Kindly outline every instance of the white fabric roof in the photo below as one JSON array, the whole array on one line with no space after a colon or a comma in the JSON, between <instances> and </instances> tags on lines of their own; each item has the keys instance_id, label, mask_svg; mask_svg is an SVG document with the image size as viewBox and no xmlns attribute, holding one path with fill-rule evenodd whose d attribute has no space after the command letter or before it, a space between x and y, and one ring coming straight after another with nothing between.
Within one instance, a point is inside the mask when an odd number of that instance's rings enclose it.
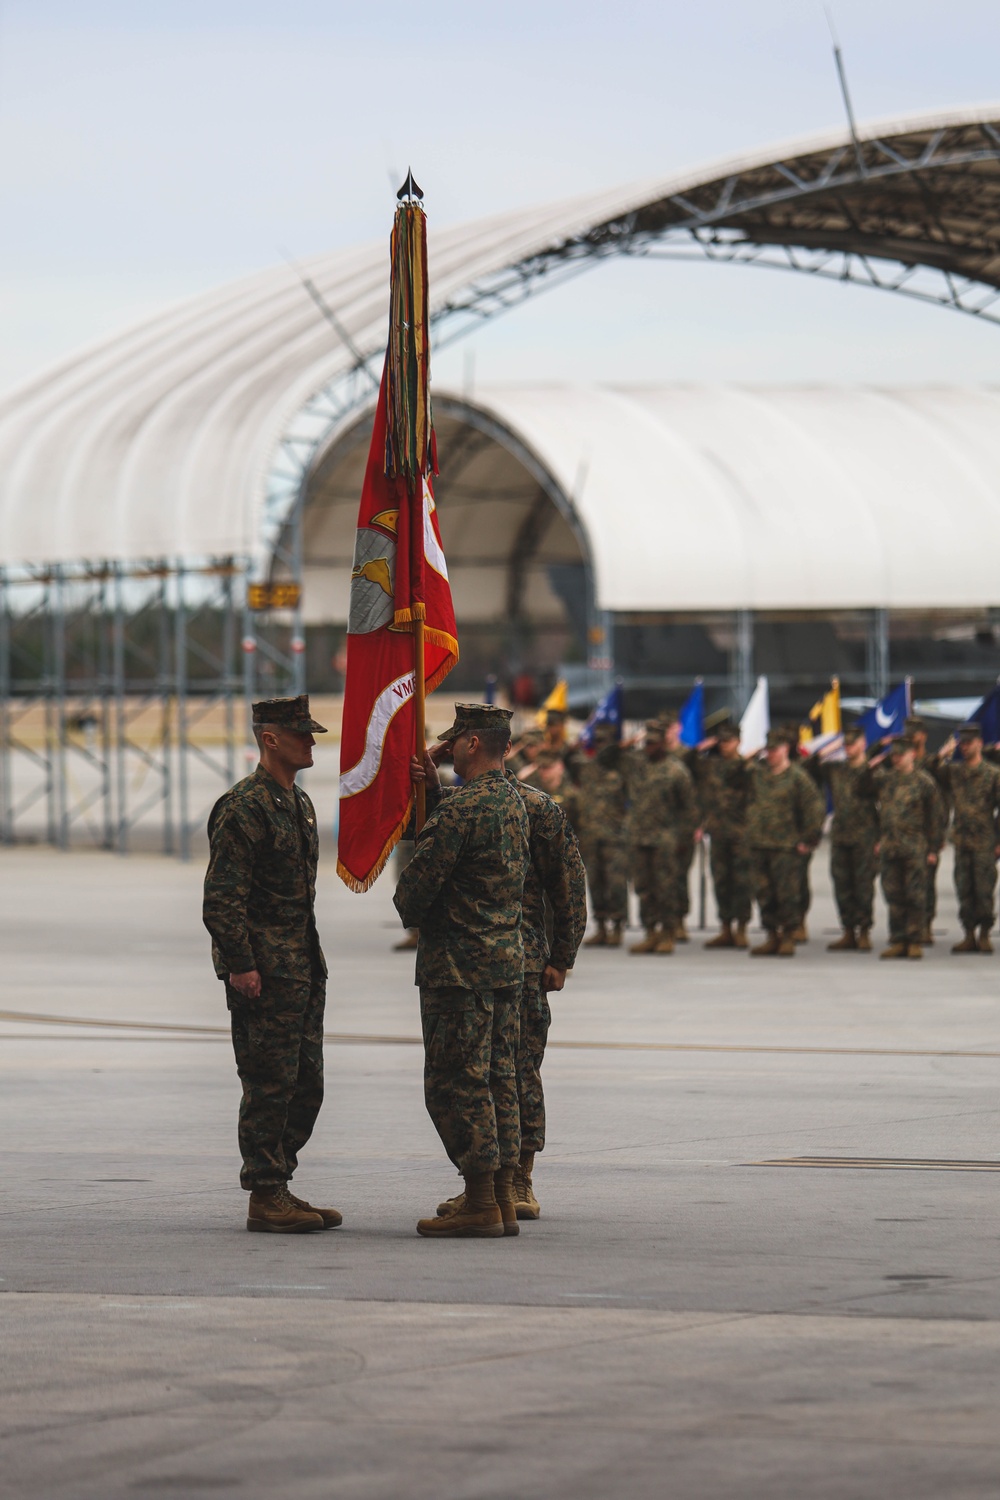
<instances>
[{"instance_id":1,"label":"white fabric roof","mask_svg":"<svg viewBox=\"0 0 1000 1500\"><path fill-rule=\"evenodd\" d=\"M307 398L353 361L287 266L280 266L187 301L79 354L0 399L0 563L260 554L266 480L280 436ZM731 173L847 143L841 130L679 174L430 233L431 304L437 308L481 278L614 218ZM358 345L367 353L384 342L388 265L387 241L313 258L303 266ZM861 130L866 140L998 119L997 106L877 123ZM764 597L775 569L732 558L726 575ZM797 512L773 513L774 544L791 557L793 536L807 524ZM712 495L715 515L728 515L734 503L721 477L711 486L701 460L701 495ZM638 436L659 430L653 412L634 402L628 430ZM738 415L753 398L729 395L726 408L752 444L754 421ZM679 442L672 462L677 477L693 478L700 461ZM826 454L825 504L836 490L838 512L853 503L833 479L834 454ZM614 426L610 413L624 397L598 397L609 443ZM634 498L648 523L659 510L649 495ZM877 421L879 398L871 396L865 409ZM716 536L715 545L727 556L735 544ZM900 541L902 551L920 544L913 535ZM807 448L814 440L804 429L797 440ZM894 563L886 558L881 573L893 574ZM627 593L620 573L616 598ZM982 566L982 548L969 566ZM970 476L968 486L986 503ZM602 534L615 529L605 517Z\"/></svg>"},{"instance_id":2,"label":"white fabric roof","mask_svg":"<svg viewBox=\"0 0 1000 1500\"><path fill-rule=\"evenodd\" d=\"M525 387L482 389L473 402L518 436L550 472L573 504L590 540L599 605L613 611L733 609L952 608L1000 605L1000 388L694 387Z\"/></svg>"}]
</instances>

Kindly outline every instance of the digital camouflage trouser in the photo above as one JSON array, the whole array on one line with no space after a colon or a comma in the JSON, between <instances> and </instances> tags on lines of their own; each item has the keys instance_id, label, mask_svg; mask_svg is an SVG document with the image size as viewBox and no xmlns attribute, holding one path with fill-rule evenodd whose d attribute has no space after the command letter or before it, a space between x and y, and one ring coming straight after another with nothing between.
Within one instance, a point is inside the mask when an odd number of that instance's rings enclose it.
<instances>
[{"instance_id":1,"label":"digital camouflage trouser","mask_svg":"<svg viewBox=\"0 0 1000 1500\"><path fill-rule=\"evenodd\" d=\"M925 918L927 927L931 925L936 915L937 907L937 893L936 886L939 864L927 865L925 880Z\"/></svg>"},{"instance_id":2,"label":"digital camouflage trouser","mask_svg":"<svg viewBox=\"0 0 1000 1500\"><path fill-rule=\"evenodd\" d=\"M804 919L803 900L803 857L795 850L754 847L751 851L755 897L759 905L762 924L768 932L794 931Z\"/></svg>"},{"instance_id":3,"label":"digital camouflage trouser","mask_svg":"<svg viewBox=\"0 0 1000 1500\"><path fill-rule=\"evenodd\" d=\"M694 856L695 845L692 839L684 839L677 844L675 853L674 874L676 889L674 903L678 923L687 917L690 911L690 871Z\"/></svg>"},{"instance_id":4,"label":"digital camouflage trouser","mask_svg":"<svg viewBox=\"0 0 1000 1500\"><path fill-rule=\"evenodd\" d=\"M581 853L585 866L592 916L595 921L622 923L627 922L627 881L628 865L625 842L619 839L587 839L580 842Z\"/></svg>"},{"instance_id":5,"label":"digital camouflage trouser","mask_svg":"<svg viewBox=\"0 0 1000 1500\"><path fill-rule=\"evenodd\" d=\"M459 987L423 988L419 991L425 1057L424 1084L426 1107L450 1159L462 1174L486 1173L517 1164L520 1152L520 1136L516 1064L521 986L478 991Z\"/></svg>"},{"instance_id":6,"label":"digital camouflage trouser","mask_svg":"<svg viewBox=\"0 0 1000 1500\"><path fill-rule=\"evenodd\" d=\"M841 923L845 930L870 930L873 925L876 860L873 839L864 842L848 844L834 842L831 846L830 867L836 902Z\"/></svg>"},{"instance_id":7,"label":"digital camouflage trouser","mask_svg":"<svg viewBox=\"0 0 1000 1500\"><path fill-rule=\"evenodd\" d=\"M659 925L672 934L681 916L677 903L677 887L674 844L665 839L654 845L633 845L630 850L630 871L632 883L639 901L639 913L642 926L649 931Z\"/></svg>"},{"instance_id":8,"label":"digital camouflage trouser","mask_svg":"<svg viewBox=\"0 0 1000 1500\"><path fill-rule=\"evenodd\" d=\"M521 993L519 1040L517 1054L517 1084L520 1118L521 1149L542 1152L545 1142L545 1103L540 1073L551 1019L549 1003L542 985L542 973L530 973L525 975Z\"/></svg>"},{"instance_id":9,"label":"digital camouflage trouser","mask_svg":"<svg viewBox=\"0 0 1000 1500\"><path fill-rule=\"evenodd\" d=\"M226 983L234 1051L243 1092L239 1113L238 1139L242 1159L241 1184L246 1191L280 1185L293 1177L299 1152L310 1137L323 1100L323 1026L326 978L316 977L309 983L263 977L261 997L249 1001Z\"/></svg>"},{"instance_id":10,"label":"digital camouflage trouser","mask_svg":"<svg viewBox=\"0 0 1000 1500\"><path fill-rule=\"evenodd\" d=\"M719 920L723 923L748 924L751 914L752 872L749 851L744 840L712 835L710 842L710 864Z\"/></svg>"},{"instance_id":11,"label":"digital camouflage trouser","mask_svg":"<svg viewBox=\"0 0 1000 1500\"><path fill-rule=\"evenodd\" d=\"M891 943L921 944L926 919L926 854L893 855L883 852L881 856L881 879L883 892L889 911L889 935Z\"/></svg>"},{"instance_id":12,"label":"digital camouflage trouser","mask_svg":"<svg viewBox=\"0 0 1000 1500\"><path fill-rule=\"evenodd\" d=\"M959 902L959 914L962 925L967 931L982 926L991 928L994 921L994 896L997 880L997 865L992 845L980 846L963 843L954 847L954 880Z\"/></svg>"}]
</instances>

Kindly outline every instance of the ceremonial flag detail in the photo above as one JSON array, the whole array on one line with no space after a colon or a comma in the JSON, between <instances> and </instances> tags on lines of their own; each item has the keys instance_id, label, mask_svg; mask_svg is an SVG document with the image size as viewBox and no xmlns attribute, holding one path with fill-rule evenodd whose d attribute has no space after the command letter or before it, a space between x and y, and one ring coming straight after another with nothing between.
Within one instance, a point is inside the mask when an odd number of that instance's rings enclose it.
<instances>
[{"instance_id":1,"label":"ceremonial flag detail","mask_svg":"<svg viewBox=\"0 0 1000 1500\"><path fill-rule=\"evenodd\" d=\"M435 449L427 382L425 222L422 210L409 202L397 210L392 247L391 328L359 508L350 597L341 756L338 874L354 891L364 891L375 881L409 822L414 800L409 770L422 717L422 690L433 691L459 659L454 610L433 495ZM423 674L414 653L422 650Z\"/></svg>"},{"instance_id":2,"label":"ceremonial flag detail","mask_svg":"<svg viewBox=\"0 0 1000 1500\"><path fill-rule=\"evenodd\" d=\"M906 719L911 714L911 683L908 677L905 681L893 689L857 720L865 732L866 742L869 746L885 738L901 734Z\"/></svg>"},{"instance_id":3,"label":"ceremonial flag detail","mask_svg":"<svg viewBox=\"0 0 1000 1500\"><path fill-rule=\"evenodd\" d=\"M559 679L540 707L536 716L538 726L544 728L546 724L546 716L549 711L560 712L568 715L568 684L566 680Z\"/></svg>"},{"instance_id":4,"label":"ceremonial flag detail","mask_svg":"<svg viewBox=\"0 0 1000 1500\"><path fill-rule=\"evenodd\" d=\"M753 754L764 747L770 726L769 693L767 676L762 676L757 679L757 683L740 723L740 753L744 755Z\"/></svg>"},{"instance_id":5,"label":"ceremonial flag detail","mask_svg":"<svg viewBox=\"0 0 1000 1500\"><path fill-rule=\"evenodd\" d=\"M587 750L594 748L594 730L597 725L606 723L614 727L616 739L621 740L624 700L622 683L616 683L601 699L587 720L579 736L579 741Z\"/></svg>"},{"instance_id":6,"label":"ceremonial flag detail","mask_svg":"<svg viewBox=\"0 0 1000 1500\"><path fill-rule=\"evenodd\" d=\"M691 693L679 710L680 740L685 746L693 748L704 739L704 688L702 680L697 680Z\"/></svg>"},{"instance_id":7,"label":"ceremonial flag detail","mask_svg":"<svg viewBox=\"0 0 1000 1500\"><path fill-rule=\"evenodd\" d=\"M993 745L1000 741L1000 686L992 690L969 716L970 720L979 724L983 734L984 742L988 745Z\"/></svg>"}]
</instances>

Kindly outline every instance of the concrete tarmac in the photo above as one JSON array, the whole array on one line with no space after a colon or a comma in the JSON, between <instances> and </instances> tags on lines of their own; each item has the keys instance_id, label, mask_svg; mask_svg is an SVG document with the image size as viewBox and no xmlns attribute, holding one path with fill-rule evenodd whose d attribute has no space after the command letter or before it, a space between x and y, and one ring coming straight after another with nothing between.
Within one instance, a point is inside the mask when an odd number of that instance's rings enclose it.
<instances>
[{"instance_id":1,"label":"concrete tarmac","mask_svg":"<svg viewBox=\"0 0 1000 1500\"><path fill-rule=\"evenodd\" d=\"M344 891L329 859L321 870L320 923L331 966L327 1103L295 1182L301 1194L343 1209L343 1230L293 1238L246 1235L235 1148L237 1081L199 912L201 868L157 858L15 849L0 854L3 1193L0 1197L0 1494L44 1500L111 1500L132 1496L432 1497L786 1497L992 1497L998 1492L1000 1320L997 1214L998 959L947 953L958 932L948 870L942 873L938 941L920 964L822 951L836 930L822 849L816 859L810 943L788 961L704 952L698 938L670 959L589 950L559 997L545 1070L551 1140L535 1171L544 1216L512 1240L427 1244L413 1225L458 1184L424 1111L413 956L389 951L398 934L386 878L365 898Z\"/></svg>"}]
</instances>

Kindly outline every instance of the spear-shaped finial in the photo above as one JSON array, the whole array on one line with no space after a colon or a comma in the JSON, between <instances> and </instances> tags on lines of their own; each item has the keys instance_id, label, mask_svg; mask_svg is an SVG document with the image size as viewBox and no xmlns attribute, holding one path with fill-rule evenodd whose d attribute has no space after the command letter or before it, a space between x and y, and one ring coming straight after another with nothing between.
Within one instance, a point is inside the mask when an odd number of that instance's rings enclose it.
<instances>
[{"instance_id":1,"label":"spear-shaped finial","mask_svg":"<svg viewBox=\"0 0 1000 1500\"><path fill-rule=\"evenodd\" d=\"M407 179L397 192L397 200L402 201L408 201L423 200L423 191L413 178L412 169L408 169Z\"/></svg>"}]
</instances>

